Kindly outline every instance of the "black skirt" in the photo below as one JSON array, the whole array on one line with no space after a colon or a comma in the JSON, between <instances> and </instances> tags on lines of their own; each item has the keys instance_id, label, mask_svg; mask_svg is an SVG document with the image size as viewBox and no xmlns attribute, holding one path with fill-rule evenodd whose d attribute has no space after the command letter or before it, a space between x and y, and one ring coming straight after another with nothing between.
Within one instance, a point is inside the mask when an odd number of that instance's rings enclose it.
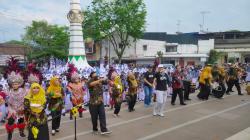
<instances>
[{"instance_id":1,"label":"black skirt","mask_svg":"<svg viewBox=\"0 0 250 140\"><path fill-rule=\"evenodd\" d=\"M37 138L37 139L34 138L31 128L33 127L30 127L28 131L29 131L28 138L28 140L49 140L49 135L48 124L47 123L43 125L40 125L37 127L39 131Z\"/></svg>"},{"instance_id":2,"label":"black skirt","mask_svg":"<svg viewBox=\"0 0 250 140\"><path fill-rule=\"evenodd\" d=\"M204 100L208 100L209 94L210 96L211 88L209 85L201 84L200 82L200 91L198 95L197 96L198 98Z\"/></svg>"}]
</instances>

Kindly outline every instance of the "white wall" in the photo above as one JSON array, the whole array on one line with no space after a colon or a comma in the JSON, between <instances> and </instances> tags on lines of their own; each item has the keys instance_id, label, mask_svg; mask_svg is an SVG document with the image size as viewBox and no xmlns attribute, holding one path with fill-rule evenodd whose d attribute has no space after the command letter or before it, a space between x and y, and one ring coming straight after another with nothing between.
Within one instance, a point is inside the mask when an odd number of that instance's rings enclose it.
<instances>
[{"instance_id":1,"label":"white wall","mask_svg":"<svg viewBox=\"0 0 250 140\"><path fill-rule=\"evenodd\" d=\"M208 54L212 48L213 50L214 48L214 39L211 39L207 40L200 40L198 41L199 53L207 53Z\"/></svg>"},{"instance_id":2,"label":"white wall","mask_svg":"<svg viewBox=\"0 0 250 140\"><path fill-rule=\"evenodd\" d=\"M141 39L137 41L136 46L136 52L139 58L140 57L153 57L157 56L157 52L159 51L163 51L161 52L165 53L165 48L166 42L164 41L147 40L143 40ZM143 45L147 45L147 51L144 51L143 49Z\"/></svg>"},{"instance_id":3,"label":"white wall","mask_svg":"<svg viewBox=\"0 0 250 140\"><path fill-rule=\"evenodd\" d=\"M20 62L23 62L24 58L24 56L22 55L0 55L0 66L6 66L7 62L6 64L7 59L8 61L10 57L17 57L18 60L19 58Z\"/></svg>"},{"instance_id":4,"label":"white wall","mask_svg":"<svg viewBox=\"0 0 250 140\"><path fill-rule=\"evenodd\" d=\"M137 42L132 42L131 44L132 46L125 49L125 51L123 57L126 58L132 59L137 57L138 58L153 58L157 56L157 52L160 51L162 51L164 55L171 54L177 54L175 55L182 54L197 54L198 47L197 45L189 44L188 44L166 43L165 41L147 40L139 39L141 40L137 40ZM199 49L199 53L202 54L208 54L211 49L214 49L214 39L209 39L211 40L200 40L198 41ZM111 50L110 56L111 58L113 57L117 58L117 57L112 46L112 44L107 41L103 41L102 46L102 58L105 56L106 52L106 51L105 47L110 45L111 46L110 50ZM167 45L178 45L177 48L177 52L166 52L166 48L164 47ZM143 50L143 46L146 45L147 45L147 50L145 51ZM198 59L197 59L196 62L200 60Z\"/></svg>"},{"instance_id":5,"label":"white wall","mask_svg":"<svg viewBox=\"0 0 250 140\"><path fill-rule=\"evenodd\" d=\"M117 56L114 50L112 43L108 42L110 41L105 40L103 41L102 42L102 52L101 57L103 58L106 54L106 48L105 50L106 46L108 49L107 51L109 51L109 45L110 47L110 55L111 59L113 57L117 58ZM131 40L131 46L126 48L123 55L124 58L128 58L132 57L136 55L135 52L136 52L135 45L136 43ZM108 55L109 57L109 52Z\"/></svg>"},{"instance_id":6,"label":"white wall","mask_svg":"<svg viewBox=\"0 0 250 140\"><path fill-rule=\"evenodd\" d=\"M189 44L178 44L178 45L177 49L178 53L188 54L192 54L197 53L197 45Z\"/></svg>"}]
</instances>

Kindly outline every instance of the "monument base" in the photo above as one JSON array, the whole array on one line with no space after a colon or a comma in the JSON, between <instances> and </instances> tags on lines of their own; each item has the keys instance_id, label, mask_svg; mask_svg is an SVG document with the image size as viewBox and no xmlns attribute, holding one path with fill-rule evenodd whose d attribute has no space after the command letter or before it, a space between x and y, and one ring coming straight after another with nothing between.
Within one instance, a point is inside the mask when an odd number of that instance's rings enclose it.
<instances>
[{"instance_id":1,"label":"monument base","mask_svg":"<svg viewBox=\"0 0 250 140\"><path fill-rule=\"evenodd\" d=\"M81 69L92 68L88 63L86 58L87 57L83 55L81 56L68 56L68 63L74 64L77 69L80 70Z\"/></svg>"}]
</instances>

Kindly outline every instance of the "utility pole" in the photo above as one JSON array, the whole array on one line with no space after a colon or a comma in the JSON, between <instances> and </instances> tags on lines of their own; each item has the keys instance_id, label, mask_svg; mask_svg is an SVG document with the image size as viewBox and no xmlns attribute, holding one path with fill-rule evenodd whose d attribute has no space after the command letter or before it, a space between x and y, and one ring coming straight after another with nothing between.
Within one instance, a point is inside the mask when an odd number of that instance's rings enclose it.
<instances>
[{"instance_id":1,"label":"utility pole","mask_svg":"<svg viewBox=\"0 0 250 140\"><path fill-rule=\"evenodd\" d=\"M177 32L175 33L179 34L180 32L180 30L181 20L177 20L177 25L176 23L177 27Z\"/></svg>"}]
</instances>

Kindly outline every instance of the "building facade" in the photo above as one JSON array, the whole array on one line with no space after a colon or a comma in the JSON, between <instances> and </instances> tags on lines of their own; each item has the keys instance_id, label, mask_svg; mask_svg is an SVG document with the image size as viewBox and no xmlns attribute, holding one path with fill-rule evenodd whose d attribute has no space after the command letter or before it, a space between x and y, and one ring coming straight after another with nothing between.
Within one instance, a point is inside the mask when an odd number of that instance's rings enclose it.
<instances>
[{"instance_id":1,"label":"building facade","mask_svg":"<svg viewBox=\"0 0 250 140\"><path fill-rule=\"evenodd\" d=\"M222 32L214 33L215 41L215 49L220 52L222 53L220 60L220 64L221 63L235 62L235 61L243 63L250 63L250 31L244 32L240 32L236 31L238 32Z\"/></svg>"},{"instance_id":2,"label":"building facade","mask_svg":"<svg viewBox=\"0 0 250 140\"><path fill-rule=\"evenodd\" d=\"M21 45L7 44L3 43L1 44L0 45L0 67L6 66L6 61L11 57L16 57L20 60L20 64L23 65L24 65L26 59L27 61L27 47Z\"/></svg>"},{"instance_id":3,"label":"building facade","mask_svg":"<svg viewBox=\"0 0 250 140\"><path fill-rule=\"evenodd\" d=\"M175 65L179 64L183 66L190 64L194 64L195 65L200 64L204 64L208 57L208 54L211 49L214 49L214 39L208 37L199 39L199 33L193 33L174 35L169 35L165 33L145 33L143 37L135 42L131 42L132 46L126 49L123 56L123 62L125 63L148 64L153 64L155 60L158 56L157 53L162 51L161 63L167 64L171 64ZM117 59L115 52L109 41L105 41L102 45L102 49L101 58L107 56L113 60Z\"/></svg>"}]
</instances>

